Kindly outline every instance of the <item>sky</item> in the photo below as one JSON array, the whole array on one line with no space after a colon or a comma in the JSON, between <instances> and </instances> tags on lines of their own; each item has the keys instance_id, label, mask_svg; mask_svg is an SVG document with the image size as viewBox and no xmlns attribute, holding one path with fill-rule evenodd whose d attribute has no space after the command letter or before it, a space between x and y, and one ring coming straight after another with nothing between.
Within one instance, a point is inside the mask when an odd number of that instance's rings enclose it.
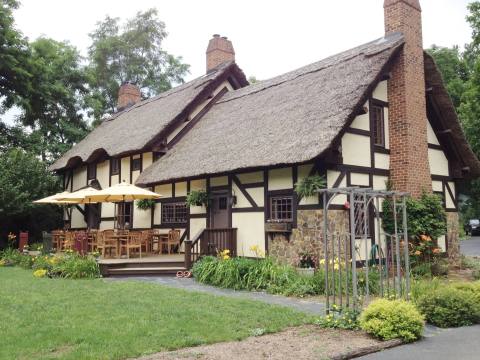
<instances>
[{"instance_id":1,"label":"sky","mask_svg":"<svg viewBox=\"0 0 480 360\"><path fill-rule=\"evenodd\" d=\"M383 0L275 0L244 0L240 1L218 0L135 0L84 0L80 1L66 0L21 0L21 8L14 13L17 27L32 40L42 35L59 40L67 40L85 55L90 42L88 35L106 15L124 19L134 16L136 12L154 7L158 9L160 19L165 22L169 34L164 44L165 49L172 54L183 57L184 61L192 66L188 79L202 75L205 71L205 51L209 40L214 33L231 38L236 54L236 61L248 76L264 79L278 75L382 36L384 32L383 21ZM421 0L425 48L433 44L444 46L462 45L469 41L471 33L465 19L468 0Z\"/></svg>"},{"instance_id":2,"label":"sky","mask_svg":"<svg viewBox=\"0 0 480 360\"><path fill-rule=\"evenodd\" d=\"M90 40L88 35L106 15L123 19L132 17L138 12L154 7L158 9L160 19L165 22L169 34L164 43L164 49L173 55L182 56L185 62L191 65L186 81L205 74L205 51L209 40L213 34L217 33L232 40L236 55L236 61L248 77L253 76L261 80L284 73L342 51L383 36L383 0L244 0L240 1L220 0L135 0L21 0L21 6L15 13L16 27L32 40L43 35L59 41L68 41L86 55ZM469 0L420 0L423 12L424 48L434 44L442 46L463 45L470 40L471 32L465 20ZM7 113L6 118L11 120L12 115Z\"/></svg>"}]
</instances>

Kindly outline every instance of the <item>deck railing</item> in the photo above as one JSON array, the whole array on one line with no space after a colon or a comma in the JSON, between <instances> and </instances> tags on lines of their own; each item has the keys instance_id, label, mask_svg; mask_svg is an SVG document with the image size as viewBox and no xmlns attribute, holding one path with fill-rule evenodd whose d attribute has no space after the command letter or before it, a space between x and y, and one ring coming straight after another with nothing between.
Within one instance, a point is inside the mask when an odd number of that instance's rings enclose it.
<instances>
[{"instance_id":1,"label":"deck railing","mask_svg":"<svg viewBox=\"0 0 480 360\"><path fill-rule=\"evenodd\" d=\"M190 269L195 262L202 256L215 255L220 251L228 249L231 256L236 256L237 252L237 228L207 228L202 230L191 240L184 240L185 248L185 268Z\"/></svg>"}]
</instances>

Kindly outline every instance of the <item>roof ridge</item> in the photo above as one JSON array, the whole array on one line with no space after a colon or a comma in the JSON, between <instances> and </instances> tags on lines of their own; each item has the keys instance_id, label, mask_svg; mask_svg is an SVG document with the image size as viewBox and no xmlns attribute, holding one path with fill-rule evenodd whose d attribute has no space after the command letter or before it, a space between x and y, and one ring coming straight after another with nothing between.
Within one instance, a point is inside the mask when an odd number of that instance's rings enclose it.
<instances>
[{"instance_id":1,"label":"roof ridge","mask_svg":"<svg viewBox=\"0 0 480 360\"><path fill-rule=\"evenodd\" d=\"M151 103L159 100L164 99L170 96L186 90L192 87L196 88L200 87L205 84L205 83L214 79L218 72L218 70L210 74L205 74L196 78L160 93L153 97L143 100L136 104L125 109L120 112L114 114L110 117L103 121L113 121L121 115L130 111ZM203 78L205 79L198 84L194 83Z\"/></svg>"},{"instance_id":2,"label":"roof ridge","mask_svg":"<svg viewBox=\"0 0 480 360\"><path fill-rule=\"evenodd\" d=\"M217 102L217 104L224 103L245 97L246 96L253 95L265 90L275 87L313 73L324 70L336 65L340 61L349 61L356 57L364 55L371 56L390 48L396 44L404 36L400 33L393 33L391 34L343 51L320 60L303 66L293 70L259 82L231 92L226 96L231 95L228 97L224 98ZM388 47L374 51L368 51L368 46L374 44L378 45L381 40L385 42L389 37L396 40ZM334 58L338 57L337 62L331 62L319 67L296 74L294 73L313 66L316 64L321 65L321 63L334 59ZM293 75L282 80L275 81L275 79L290 75L289 74ZM258 89L247 92L246 90L250 87L258 87ZM272 82L270 85L260 86L262 83ZM356 52L354 51L364 48L362 51Z\"/></svg>"}]
</instances>

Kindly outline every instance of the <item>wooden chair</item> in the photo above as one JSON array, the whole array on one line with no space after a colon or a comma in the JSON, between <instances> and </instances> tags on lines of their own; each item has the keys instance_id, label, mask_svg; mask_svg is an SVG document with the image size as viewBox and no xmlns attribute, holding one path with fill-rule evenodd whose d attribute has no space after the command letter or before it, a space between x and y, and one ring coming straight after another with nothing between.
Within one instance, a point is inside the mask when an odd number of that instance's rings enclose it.
<instances>
[{"instance_id":1,"label":"wooden chair","mask_svg":"<svg viewBox=\"0 0 480 360\"><path fill-rule=\"evenodd\" d=\"M128 238L128 240L125 246L127 254L127 258L130 258L130 250L138 250L139 254L139 257L142 258L142 234L139 232L135 232L133 233L129 233Z\"/></svg>"},{"instance_id":2,"label":"wooden chair","mask_svg":"<svg viewBox=\"0 0 480 360\"><path fill-rule=\"evenodd\" d=\"M105 256L108 250L109 255L112 257L112 253L114 249L114 251L115 257L116 255L117 257L119 248L118 247L118 243L116 239L109 237L113 235L113 231L106 231L108 230L101 232L97 237L97 250L101 252L103 258Z\"/></svg>"},{"instance_id":3,"label":"wooden chair","mask_svg":"<svg viewBox=\"0 0 480 360\"><path fill-rule=\"evenodd\" d=\"M153 252L153 241L152 239L153 235L153 231L151 230L145 230L141 232L142 234L142 245L145 249L145 253L148 254L148 253Z\"/></svg>"},{"instance_id":4,"label":"wooden chair","mask_svg":"<svg viewBox=\"0 0 480 360\"><path fill-rule=\"evenodd\" d=\"M63 232L62 230L53 230L52 233L52 246L54 250L58 252L61 251L62 242Z\"/></svg>"},{"instance_id":5,"label":"wooden chair","mask_svg":"<svg viewBox=\"0 0 480 360\"><path fill-rule=\"evenodd\" d=\"M87 251L89 252L93 252L97 250L99 230L90 230L87 234Z\"/></svg>"},{"instance_id":6,"label":"wooden chair","mask_svg":"<svg viewBox=\"0 0 480 360\"><path fill-rule=\"evenodd\" d=\"M75 232L70 231L66 231L64 235L64 239L63 239L61 247L61 251L69 250L73 250L74 249L75 239Z\"/></svg>"},{"instance_id":7,"label":"wooden chair","mask_svg":"<svg viewBox=\"0 0 480 360\"><path fill-rule=\"evenodd\" d=\"M173 229L169 231L168 235L167 246L168 254L171 254L172 246L173 248L177 247L177 251L179 250L180 244L180 230Z\"/></svg>"}]
</instances>

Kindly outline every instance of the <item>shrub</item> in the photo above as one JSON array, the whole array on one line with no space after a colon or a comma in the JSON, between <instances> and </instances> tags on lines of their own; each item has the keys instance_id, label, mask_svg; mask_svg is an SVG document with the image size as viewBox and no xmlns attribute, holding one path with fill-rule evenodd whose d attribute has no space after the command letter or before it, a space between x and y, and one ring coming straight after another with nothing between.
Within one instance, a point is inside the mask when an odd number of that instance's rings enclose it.
<instances>
[{"instance_id":1,"label":"shrub","mask_svg":"<svg viewBox=\"0 0 480 360\"><path fill-rule=\"evenodd\" d=\"M56 264L54 264L49 275L52 276L59 276L59 277L76 279L85 278L96 278L100 276L100 273L98 265L94 258L89 256L81 256L75 253L67 256Z\"/></svg>"},{"instance_id":2,"label":"shrub","mask_svg":"<svg viewBox=\"0 0 480 360\"><path fill-rule=\"evenodd\" d=\"M322 327L326 328L330 328L352 330L356 330L360 328L359 321L359 312L354 310L350 310L337 308L332 309L332 313L316 321L316 324Z\"/></svg>"},{"instance_id":3,"label":"shrub","mask_svg":"<svg viewBox=\"0 0 480 360\"><path fill-rule=\"evenodd\" d=\"M431 287L425 286L420 293L416 292L414 296L415 303L422 314L424 314L428 322L440 327L455 327L471 325L480 321L480 286L476 285L460 284L456 285L448 285Z\"/></svg>"},{"instance_id":4,"label":"shrub","mask_svg":"<svg viewBox=\"0 0 480 360\"><path fill-rule=\"evenodd\" d=\"M424 320L422 315L418 311L413 304L407 302L402 300L392 300L381 299L373 302L364 310L360 317L360 325L363 330L372 335L383 340L388 340L396 338L400 338L404 341L408 342L416 340L422 335L424 324Z\"/></svg>"}]
</instances>

